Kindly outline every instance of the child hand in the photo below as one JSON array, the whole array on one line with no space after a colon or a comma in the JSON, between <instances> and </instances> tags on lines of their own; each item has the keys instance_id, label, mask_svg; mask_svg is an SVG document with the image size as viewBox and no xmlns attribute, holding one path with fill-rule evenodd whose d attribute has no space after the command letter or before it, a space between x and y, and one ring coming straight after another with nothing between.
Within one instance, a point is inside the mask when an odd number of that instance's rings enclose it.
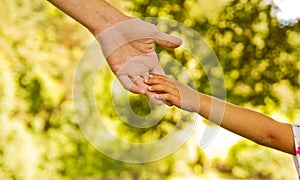
<instances>
[{"instance_id":1,"label":"child hand","mask_svg":"<svg viewBox=\"0 0 300 180\"><path fill-rule=\"evenodd\" d=\"M151 74L145 81L145 82L148 86L149 84L148 91L156 93L157 94L153 97L157 99L164 101L164 103L170 106L174 105L184 110L186 110L192 112L198 112L199 110L199 97L198 92L188 86L183 84L176 80L166 76L165 75Z\"/></svg>"}]
</instances>

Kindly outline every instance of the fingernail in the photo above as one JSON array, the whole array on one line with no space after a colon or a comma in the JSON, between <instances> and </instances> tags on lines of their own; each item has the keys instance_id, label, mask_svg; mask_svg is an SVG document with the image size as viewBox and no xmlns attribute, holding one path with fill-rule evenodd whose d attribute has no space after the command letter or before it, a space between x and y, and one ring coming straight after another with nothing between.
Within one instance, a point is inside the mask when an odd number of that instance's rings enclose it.
<instances>
[{"instance_id":1,"label":"fingernail","mask_svg":"<svg viewBox=\"0 0 300 180\"><path fill-rule=\"evenodd\" d=\"M150 86L149 85L148 90L152 90L152 86Z\"/></svg>"},{"instance_id":2,"label":"fingernail","mask_svg":"<svg viewBox=\"0 0 300 180\"><path fill-rule=\"evenodd\" d=\"M141 89L140 94L146 94L146 91L142 90Z\"/></svg>"},{"instance_id":3,"label":"fingernail","mask_svg":"<svg viewBox=\"0 0 300 180\"><path fill-rule=\"evenodd\" d=\"M149 75L149 78L152 78L153 76L154 75Z\"/></svg>"}]
</instances>

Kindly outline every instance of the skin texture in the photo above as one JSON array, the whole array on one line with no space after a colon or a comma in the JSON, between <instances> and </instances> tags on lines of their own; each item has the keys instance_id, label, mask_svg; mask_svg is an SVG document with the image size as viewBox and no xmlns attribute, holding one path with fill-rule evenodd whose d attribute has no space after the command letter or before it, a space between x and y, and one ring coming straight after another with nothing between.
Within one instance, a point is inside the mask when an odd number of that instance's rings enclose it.
<instances>
[{"instance_id":1,"label":"skin texture","mask_svg":"<svg viewBox=\"0 0 300 180\"><path fill-rule=\"evenodd\" d=\"M154 42L166 48L175 48L181 45L182 41L179 39L162 32L155 26L149 23L127 16L103 0L47 0L51 3L84 26L96 37L100 44L103 52L110 67L113 72L118 78L124 87L134 93L144 94L156 104L161 105L164 103L160 100L152 98L156 94L147 90L148 86L142 82L147 77L149 73L165 74L158 61L158 59L154 49Z\"/></svg>"},{"instance_id":2,"label":"skin texture","mask_svg":"<svg viewBox=\"0 0 300 180\"><path fill-rule=\"evenodd\" d=\"M162 100L168 105L170 106L174 105L185 110L198 113L205 118L236 134L251 140L259 144L291 154L295 155L294 139L291 125L273 120L273 119L258 112L249 109L234 105L196 91L183 84L178 81L163 75L153 74L144 82L149 85L149 91L156 92L155 98ZM211 118L210 114L220 113L218 106L224 107L224 112L220 118ZM213 102L218 105L211 108Z\"/></svg>"},{"instance_id":3,"label":"skin texture","mask_svg":"<svg viewBox=\"0 0 300 180\"><path fill-rule=\"evenodd\" d=\"M169 48L176 47L181 44L181 40L160 31L156 26L138 19L132 18L132 19L119 23L108 28L96 37L102 46L102 50L106 58L109 65L120 81L123 86L128 90L135 93L144 94L152 100L157 105L163 104L163 101L152 98L156 94L147 90L148 86L142 81L149 76L149 73L165 74L163 69L160 64L153 45L155 42L165 47ZM134 49L131 51L127 50Z\"/></svg>"},{"instance_id":4,"label":"skin texture","mask_svg":"<svg viewBox=\"0 0 300 180\"><path fill-rule=\"evenodd\" d=\"M191 112L196 112L226 129L260 144L291 154L295 154L293 139L293 135L291 125L278 122L260 113L224 102L213 97L198 92L184 85L177 81L162 75L154 75L148 78L148 73L158 73L163 74L162 69L158 66L153 44L157 43L166 48L175 48L181 45L181 40L163 33L147 23L142 24L138 35L144 33L146 28L150 30L146 36L133 39L124 44L118 42L116 47L109 42L104 34L107 29L121 23L132 19L121 12L103 0L48 0L48 1L86 27L98 39L105 54L108 62L112 70L118 77L125 88L135 93L144 94L158 104L164 102L169 105L173 105ZM126 39L128 35L126 31L115 28L115 34L122 36ZM139 73L132 73L138 69L132 67L137 65L141 67ZM224 114L219 111L220 107L225 107ZM113 51L105 50L105 46L109 49L113 49ZM144 80L147 85L143 84L143 78ZM143 61L152 61L146 63ZM214 104L214 108L210 107Z\"/></svg>"}]
</instances>

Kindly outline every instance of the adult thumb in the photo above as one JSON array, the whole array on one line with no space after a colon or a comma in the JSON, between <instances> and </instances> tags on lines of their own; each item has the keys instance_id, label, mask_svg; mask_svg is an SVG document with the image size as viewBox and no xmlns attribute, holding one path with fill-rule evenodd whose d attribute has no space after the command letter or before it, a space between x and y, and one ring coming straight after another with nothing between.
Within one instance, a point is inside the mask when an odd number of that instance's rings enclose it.
<instances>
[{"instance_id":1,"label":"adult thumb","mask_svg":"<svg viewBox=\"0 0 300 180\"><path fill-rule=\"evenodd\" d=\"M182 43L182 40L181 39L176 37L163 32L159 31L155 37L155 42L161 46L167 48L175 48L179 47Z\"/></svg>"}]
</instances>

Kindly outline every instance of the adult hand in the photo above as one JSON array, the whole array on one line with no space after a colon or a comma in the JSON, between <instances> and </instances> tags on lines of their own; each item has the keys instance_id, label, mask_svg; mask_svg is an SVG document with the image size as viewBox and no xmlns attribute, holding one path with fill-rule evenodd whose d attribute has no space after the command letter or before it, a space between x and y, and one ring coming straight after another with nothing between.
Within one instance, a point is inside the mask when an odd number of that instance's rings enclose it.
<instances>
[{"instance_id":1,"label":"adult hand","mask_svg":"<svg viewBox=\"0 0 300 180\"><path fill-rule=\"evenodd\" d=\"M144 79L147 79L150 73L161 74L165 74L159 63L157 55L154 48L154 42L166 48L175 48L181 45L182 41L178 38L167 34L161 31L154 25L135 18L130 18L130 19L109 27L98 35L97 38L100 44L104 55L111 69L120 81L124 88L134 93L143 94L147 96L151 101L158 105L163 104L164 101L154 98L155 93L148 91L148 85L144 84Z\"/></svg>"}]
</instances>

